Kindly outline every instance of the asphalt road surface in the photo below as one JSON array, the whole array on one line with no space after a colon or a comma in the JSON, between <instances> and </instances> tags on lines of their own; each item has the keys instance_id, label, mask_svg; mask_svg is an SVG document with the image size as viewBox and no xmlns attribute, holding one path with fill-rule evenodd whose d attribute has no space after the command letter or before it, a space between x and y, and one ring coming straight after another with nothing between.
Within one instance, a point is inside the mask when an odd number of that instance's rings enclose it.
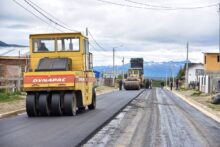
<instances>
[{"instance_id":1,"label":"asphalt road surface","mask_svg":"<svg viewBox=\"0 0 220 147\"><path fill-rule=\"evenodd\" d=\"M220 147L220 124L205 115L169 91L165 89L155 88L151 90L147 90L134 100L119 114L105 127L101 130L92 138L84 145L85 147L102 146L113 146L146 147Z\"/></svg>"},{"instance_id":2,"label":"asphalt road surface","mask_svg":"<svg viewBox=\"0 0 220 147\"><path fill-rule=\"evenodd\" d=\"M220 147L220 124L205 115L184 101L167 90L158 89L156 92L157 100L155 98L155 102L157 102L157 108L159 109L160 117L160 128L161 126L160 132L162 141L161 142L161 146L186 146L203 147L201 146L208 147Z\"/></svg>"},{"instance_id":3,"label":"asphalt road surface","mask_svg":"<svg viewBox=\"0 0 220 147\"><path fill-rule=\"evenodd\" d=\"M138 91L118 91L110 93L97 96L97 109L90 111L88 110L74 117L44 117L28 118L26 114L21 115L9 118L0 119L0 147L44 147L72 147L80 144L93 132L120 110L130 101L144 90L140 90Z\"/></svg>"}]
</instances>

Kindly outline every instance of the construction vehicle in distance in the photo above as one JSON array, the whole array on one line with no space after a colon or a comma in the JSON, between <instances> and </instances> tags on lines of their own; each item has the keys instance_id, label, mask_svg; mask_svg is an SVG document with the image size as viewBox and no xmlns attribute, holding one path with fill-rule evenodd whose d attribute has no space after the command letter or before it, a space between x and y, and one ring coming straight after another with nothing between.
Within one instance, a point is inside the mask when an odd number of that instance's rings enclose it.
<instances>
[{"instance_id":1,"label":"construction vehicle in distance","mask_svg":"<svg viewBox=\"0 0 220 147\"><path fill-rule=\"evenodd\" d=\"M138 90L143 87L145 86L144 73L143 67L144 63L144 62L143 58L131 58L130 61L130 68L128 70L127 78L125 79L124 84L124 88L127 90Z\"/></svg>"},{"instance_id":2,"label":"construction vehicle in distance","mask_svg":"<svg viewBox=\"0 0 220 147\"><path fill-rule=\"evenodd\" d=\"M39 116L51 116L49 115L58 116L65 115L69 116L76 115L76 110L84 110L88 106L89 109L96 109L96 95L94 85L95 79L95 75L93 71L93 64L92 53L89 52L89 47L88 38L80 33L54 33L52 34L36 34L30 35L30 60L29 71L23 74L24 80L23 89L27 92L26 105L26 109L28 117Z\"/></svg>"}]
</instances>

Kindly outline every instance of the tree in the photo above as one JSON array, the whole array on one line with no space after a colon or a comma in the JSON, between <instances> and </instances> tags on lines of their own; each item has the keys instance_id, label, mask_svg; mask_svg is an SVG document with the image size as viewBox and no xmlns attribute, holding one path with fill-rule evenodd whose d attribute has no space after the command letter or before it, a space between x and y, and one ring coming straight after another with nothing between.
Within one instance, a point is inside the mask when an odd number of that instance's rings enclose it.
<instances>
[{"instance_id":1,"label":"tree","mask_svg":"<svg viewBox=\"0 0 220 147\"><path fill-rule=\"evenodd\" d=\"M118 75L117 79L118 78L120 80L122 80L123 76L122 74Z\"/></svg>"},{"instance_id":2,"label":"tree","mask_svg":"<svg viewBox=\"0 0 220 147\"><path fill-rule=\"evenodd\" d=\"M179 71L176 78L179 79L184 79L185 76L185 72L184 68L181 67L179 70Z\"/></svg>"}]
</instances>

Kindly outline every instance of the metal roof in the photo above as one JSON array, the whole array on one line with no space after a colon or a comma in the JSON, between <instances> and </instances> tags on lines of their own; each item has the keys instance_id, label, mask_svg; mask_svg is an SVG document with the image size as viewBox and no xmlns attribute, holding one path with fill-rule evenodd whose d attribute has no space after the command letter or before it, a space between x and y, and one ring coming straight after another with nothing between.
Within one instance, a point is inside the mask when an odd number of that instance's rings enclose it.
<instances>
[{"instance_id":1,"label":"metal roof","mask_svg":"<svg viewBox=\"0 0 220 147\"><path fill-rule=\"evenodd\" d=\"M188 63L188 66L189 68L200 65L203 66L205 64L199 63Z\"/></svg>"},{"instance_id":2,"label":"metal roof","mask_svg":"<svg viewBox=\"0 0 220 147\"><path fill-rule=\"evenodd\" d=\"M220 54L219 52L203 52L203 54Z\"/></svg>"},{"instance_id":3,"label":"metal roof","mask_svg":"<svg viewBox=\"0 0 220 147\"><path fill-rule=\"evenodd\" d=\"M17 57L15 56L19 57L17 56L22 56L24 57L29 55L29 47L0 47L0 56Z\"/></svg>"}]
</instances>

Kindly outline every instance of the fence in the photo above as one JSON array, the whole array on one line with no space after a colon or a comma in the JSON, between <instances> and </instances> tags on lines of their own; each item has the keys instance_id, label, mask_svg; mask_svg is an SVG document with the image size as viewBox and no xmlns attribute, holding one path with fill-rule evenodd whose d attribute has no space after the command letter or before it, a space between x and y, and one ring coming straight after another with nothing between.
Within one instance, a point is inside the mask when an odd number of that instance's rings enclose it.
<instances>
[{"instance_id":1,"label":"fence","mask_svg":"<svg viewBox=\"0 0 220 147\"><path fill-rule=\"evenodd\" d=\"M9 78L0 77L0 88L1 90L5 90L6 92L10 92L21 91L22 87L23 78L17 78L13 77Z\"/></svg>"}]
</instances>

